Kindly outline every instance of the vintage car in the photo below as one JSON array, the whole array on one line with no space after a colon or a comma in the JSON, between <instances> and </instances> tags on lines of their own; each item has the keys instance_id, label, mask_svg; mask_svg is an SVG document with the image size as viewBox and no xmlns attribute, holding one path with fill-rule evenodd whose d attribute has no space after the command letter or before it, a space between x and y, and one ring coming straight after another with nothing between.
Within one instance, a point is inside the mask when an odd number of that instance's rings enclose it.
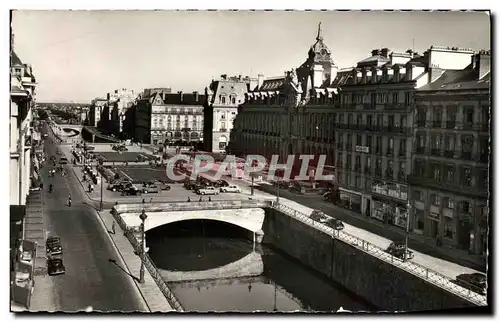
<instances>
[{"instance_id":1,"label":"vintage car","mask_svg":"<svg viewBox=\"0 0 500 322\"><path fill-rule=\"evenodd\" d=\"M58 258L49 258L47 261L47 266L48 274L49 276L65 274L66 273L64 264L63 263L62 259Z\"/></svg>"},{"instance_id":2,"label":"vintage car","mask_svg":"<svg viewBox=\"0 0 500 322\"><path fill-rule=\"evenodd\" d=\"M59 255L57 254L62 254L63 251L60 238L56 236L49 236L46 241L46 253L50 256Z\"/></svg>"},{"instance_id":3,"label":"vintage car","mask_svg":"<svg viewBox=\"0 0 500 322\"><path fill-rule=\"evenodd\" d=\"M222 192L228 192L237 193L241 193L241 189L235 185L228 185L230 186L221 187L220 190Z\"/></svg>"},{"instance_id":4,"label":"vintage car","mask_svg":"<svg viewBox=\"0 0 500 322\"><path fill-rule=\"evenodd\" d=\"M487 286L486 287L487 278L485 274L479 273L474 273L470 274L461 274L457 276L453 282L458 285L477 293L484 295L486 294L486 290Z\"/></svg>"}]
</instances>

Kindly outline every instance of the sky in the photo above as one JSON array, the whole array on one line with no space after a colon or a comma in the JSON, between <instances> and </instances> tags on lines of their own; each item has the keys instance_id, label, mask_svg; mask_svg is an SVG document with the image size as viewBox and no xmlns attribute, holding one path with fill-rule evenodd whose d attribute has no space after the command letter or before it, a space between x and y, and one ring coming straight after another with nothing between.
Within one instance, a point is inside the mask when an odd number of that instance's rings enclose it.
<instances>
[{"instance_id":1,"label":"sky","mask_svg":"<svg viewBox=\"0 0 500 322\"><path fill-rule=\"evenodd\" d=\"M412 48L421 53L432 45L481 49L490 49L490 15L479 12L428 12L296 11L58 11L33 11L24 10L13 12L12 27L14 35L14 49L23 62L32 65L38 83L37 102L73 102L89 103L94 97L105 97L107 93L119 88L133 89L139 91L149 87L171 87L173 91L202 92L209 83L223 74L257 77L257 73L268 77L281 76L286 71L297 67L305 61L310 46L314 43L319 21L322 25L324 41L332 52L332 57L340 68L346 68L369 56L372 49L385 47L400 52Z\"/></svg>"}]
</instances>

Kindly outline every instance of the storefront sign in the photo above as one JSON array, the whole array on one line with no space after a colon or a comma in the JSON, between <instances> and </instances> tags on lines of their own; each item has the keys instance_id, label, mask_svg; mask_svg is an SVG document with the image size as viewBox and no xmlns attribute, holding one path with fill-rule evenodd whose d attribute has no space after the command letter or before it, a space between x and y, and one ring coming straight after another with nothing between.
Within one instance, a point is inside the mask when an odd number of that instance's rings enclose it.
<instances>
[{"instance_id":1,"label":"storefront sign","mask_svg":"<svg viewBox=\"0 0 500 322\"><path fill-rule=\"evenodd\" d=\"M432 213L429 213L428 218L432 220L439 221L440 221L440 214L434 213L430 212Z\"/></svg>"},{"instance_id":2,"label":"storefront sign","mask_svg":"<svg viewBox=\"0 0 500 322\"><path fill-rule=\"evenodd\" d=\"M367 146L355 146L355 151L358 152L369 153L369 147Z\"/></svg>"}]
</instances>

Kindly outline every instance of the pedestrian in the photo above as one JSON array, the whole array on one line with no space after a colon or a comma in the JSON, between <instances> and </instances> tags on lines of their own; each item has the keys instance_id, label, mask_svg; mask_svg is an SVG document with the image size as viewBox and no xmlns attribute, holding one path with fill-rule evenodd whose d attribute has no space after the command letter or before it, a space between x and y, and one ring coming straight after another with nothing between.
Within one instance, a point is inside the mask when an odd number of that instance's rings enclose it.
<instances>
[{"instance_id":1,"label":"pedestrian","mask_svg":"<svg viewBox=\"0 0 500 322\"><path fill-rule=\"evenodd\" d=\"M189 198L188 196L187 202L191 202L190 196Z\"/></svg>"},{"instance_id":2,"label":"pedestrian","mask_svg":"<svg viewBox=\"0 0 500 322\"><path fill-rule=\"evenodd\" d=\"M153 198L150 198L150 203L154 202L153 201Z\"/></svg>"},{"instance_id":3,"label":"pedestrian","mask_svg":"<svg viewBox=\"0 0 500 322\"><path fill-rule=\"evenodd\" d=\"M212 201L210 196L209 195L208 201L211 202Z\"/></svg>"},{"instance_id":4,"label":"pedestrian","mask_svg":"<svg viewBox=\"0 0 500 322\"><path fill-rule=\"evenodd\" d=\"M112 234L116 234L115 227L115 221L113 221L112 224Z\"/></svg>"},{"instance_id":5,"label":"pedestrian","mask_svg":"<svg viewBox=\"0 0 500 322\"><path fill-rule=\"evenodd\" d=\"M144 205L145 203L145 199L143 197L142 202Z\"/></svg>"},{"instance_id":6,"label":"pedestrian","mask_svg":"<svg viewBox=\"0 0 500 322\"><path fill-rule=\"evenodd\" d=\"M199 202L202 202L203 201L201 196L199 199Z\"/></svg>"}]
</instances>

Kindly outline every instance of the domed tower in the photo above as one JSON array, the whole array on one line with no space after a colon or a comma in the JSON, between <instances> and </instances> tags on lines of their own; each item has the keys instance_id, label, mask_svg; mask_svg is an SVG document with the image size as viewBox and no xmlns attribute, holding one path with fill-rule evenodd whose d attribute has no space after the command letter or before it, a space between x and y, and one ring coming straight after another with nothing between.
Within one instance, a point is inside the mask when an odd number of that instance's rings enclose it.
<instances>
[{"instance_id":1,"label":"domed tower","mask_svg":"<svg viewBox=\"0 0 500 322\"><path fill-rule=\"evenodd\" d=\"M321 87L326 82L331 83L336 76L338 68L331 56L331 51L323 41L322 29L321 28L321 23L319 23L316 41L311 47L308 53L308 60L299 68L308 71L308 73L312 78L312 87L315 88Z\"/></svg>"}]
</instances>

